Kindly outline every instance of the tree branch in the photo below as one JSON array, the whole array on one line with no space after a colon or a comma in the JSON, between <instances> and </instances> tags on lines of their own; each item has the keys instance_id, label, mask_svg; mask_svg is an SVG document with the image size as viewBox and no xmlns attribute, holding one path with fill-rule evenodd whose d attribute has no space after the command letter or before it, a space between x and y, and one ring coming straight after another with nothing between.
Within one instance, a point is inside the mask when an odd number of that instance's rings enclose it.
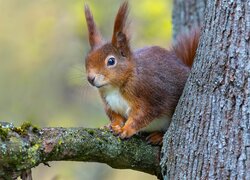
<instances>
[{"instance_id":1,"label":"tree branch","mask_svg":"<svg viewBox=\"0 0 250 180\"><path fill-rule=\"evenodd\" d=\"M7 178L14 178L20 175L24 171L33 168L41 163L45 163L49 161L77 161L98 162L105 163L114 168L123 169L131 169L140 171L161 177L161 172L159 164L160 158L160 147L147 144L145 140L137 136L127 140L122 140L114 135L108 130L100 129L78 128L47 128L39 129L28 123L24 124L20 127L15 127L9 123L0 123L0 177Z\"/></svg>"}]
</instances>

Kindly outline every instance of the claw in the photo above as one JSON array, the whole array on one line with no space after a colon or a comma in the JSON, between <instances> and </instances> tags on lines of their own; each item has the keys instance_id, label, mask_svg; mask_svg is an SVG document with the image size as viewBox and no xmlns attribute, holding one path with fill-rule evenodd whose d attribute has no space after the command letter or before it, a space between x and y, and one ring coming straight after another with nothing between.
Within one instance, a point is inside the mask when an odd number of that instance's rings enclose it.
<instances>
[{"instance_id":1,"label":"claw","mask_svg":"<svg viewBox=\"0 0 250 180\"><path fill-rule=\"evenodd\" d=\"M137 133L138 132L134 129L127 126L128 127L124 126L125 127L121 128L121 132L119 136L121 139L124 139L132 137L133 135Z\"/></svg>"},{"instance_id":2,"label":"claw","mask_svg":"<svg viewBox=\"0 0 250 180\"><path fill-rule=\"evenodd\" d=\"M125 132L121 132L123 133L119 134L119 136L122 140L123 139L127 138L127 133Z\"/></svg>"},{"instance_id":3,"label":"claw","mask_svg":"<svg viewBox=\"0 0 250 180\"><path fill-rule=\"evenodd\" d=\"M157 145L162 145L162 142L164 133L162 132L154 132L152 133L148 136L147 136L146 140L148 144Z\"/></svg>"},{"instance_id":4,"label":"claw","mask_svg":"<svg viewBox=\"0 0 250 180\"><path fill-rule=\"evenodd\" d=\"M111 126L111 129L114 135L118 135L119 134L122 132L122 128L118 125L114 126Z\"/></svg>"}]
</instances>

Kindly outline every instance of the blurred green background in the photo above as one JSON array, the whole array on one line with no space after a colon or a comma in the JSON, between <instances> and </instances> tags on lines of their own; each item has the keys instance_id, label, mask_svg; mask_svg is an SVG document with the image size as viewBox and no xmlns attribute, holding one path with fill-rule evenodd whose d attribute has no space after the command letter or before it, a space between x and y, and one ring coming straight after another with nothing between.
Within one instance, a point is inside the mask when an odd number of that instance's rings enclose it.
<instances>
[{"instance_id":1,"label":"blurred green background","mask_svg":"<svg viewBox=\"0 0 250 180\"><path fill-rule=\"evenodd\" d=\"M84 17L83 6L84 2L88 3L94 15L95 20L105 38L110 39L115 15L122 1L118 0L77 0L73 1L65 0L21 0L0 0L0 121L12 122L16 125L20 125L25 121L29 121L41 127L48 126L79 127L99 127L109 123L105 114L98 93L88 85L85 77L84 62L84 58L89 49L87 38L87 30ZM130 19L131 21L130 30L132 37L131 44L134 49L150 45L159 45L167 48L171 40L171 20L172 2L169 0L146 0L138 1L130 1ZM129 170L115 170L106 165L95 163L63 162L52 162L50 168L43 165L41 165L33 170L33 175L35 180L51 179L56 180L72 179L97 180L101 179L108 180L138 179L151 180L156 178L146 174Z\"/></svg>"}]
</instances>

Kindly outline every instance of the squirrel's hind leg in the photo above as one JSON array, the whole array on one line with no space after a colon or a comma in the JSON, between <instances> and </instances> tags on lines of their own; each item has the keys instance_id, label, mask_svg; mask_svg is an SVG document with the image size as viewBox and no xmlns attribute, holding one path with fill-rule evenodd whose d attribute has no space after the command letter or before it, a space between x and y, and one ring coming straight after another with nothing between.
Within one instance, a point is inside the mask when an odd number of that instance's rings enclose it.
<instances>
[{"instance_id":1,"label":"squirrel's hind leg","mask_svg":"<svg viewBox=\"0 0 250 180\"><path fill-rule=\"evenodd\" d=\"M154 132L149 135L148 135L146 139L149 144L156 145L162 145L163 138L164 134L164 132L162 132L156 131L158 132Z\"/></svg>"}]
</instances>

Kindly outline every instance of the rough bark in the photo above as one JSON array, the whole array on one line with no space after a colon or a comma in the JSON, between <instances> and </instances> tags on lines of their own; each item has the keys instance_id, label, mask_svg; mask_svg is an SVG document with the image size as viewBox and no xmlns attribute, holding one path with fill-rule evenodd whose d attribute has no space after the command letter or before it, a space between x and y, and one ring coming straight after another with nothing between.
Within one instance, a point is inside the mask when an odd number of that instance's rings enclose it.
<instances>
[{"instance_id":1,"label":"rough bark","mask_svg":"<svg viewBox=\"0 0 250 180\"><path fill-rule=\"evenodd\" d=\"M165 135L162 153L161 165L164 179L250 179L250 96L249 92L250 88L250 59L249 55L250 43L250 0L242 1L238 0L234 1L218 1L209 0L207 4L204 25L198 50L197 56L183 94L178 105L169 130ZM175 19L174 21L181 21L181 19ZM182 16L189 16L189 13Z\"/></svg>"},{"instance_id":2,"label":"rough bark","mask_svg":"<svg viewBox=\"0 0 250 180\"><path fill-rule=\"evenodd\" d=\"M200 27L202 26L204 18L204 12L206 7L207 1L208 0L174 0L174 10L172 15L173 23L174 37L179 34L179 33L187 30L191 30L193 28L197 26Z\"/></svg>"},{"instance_id":3,"label":"rough bark","mask_svg":"<svg viewBox=\"0 0 250 180\"><path fill-rule=\"evenodd\" d=\"M160 158L160 147L147 144L145 140L137 136L127 140L120 140L119 137L114 136L109 130L99 129L77 128L49 128L39 129L28 124L25 124L20 127L15 127L11 124L7 123L0 123L0 179L11 179L20 175L30 169L42 163L45 163L49 161L79 161L98 162L105 163L114 168L125 169L133 169L161 177L161 173L159 164Z\"/></svg>"}]
</instances>

